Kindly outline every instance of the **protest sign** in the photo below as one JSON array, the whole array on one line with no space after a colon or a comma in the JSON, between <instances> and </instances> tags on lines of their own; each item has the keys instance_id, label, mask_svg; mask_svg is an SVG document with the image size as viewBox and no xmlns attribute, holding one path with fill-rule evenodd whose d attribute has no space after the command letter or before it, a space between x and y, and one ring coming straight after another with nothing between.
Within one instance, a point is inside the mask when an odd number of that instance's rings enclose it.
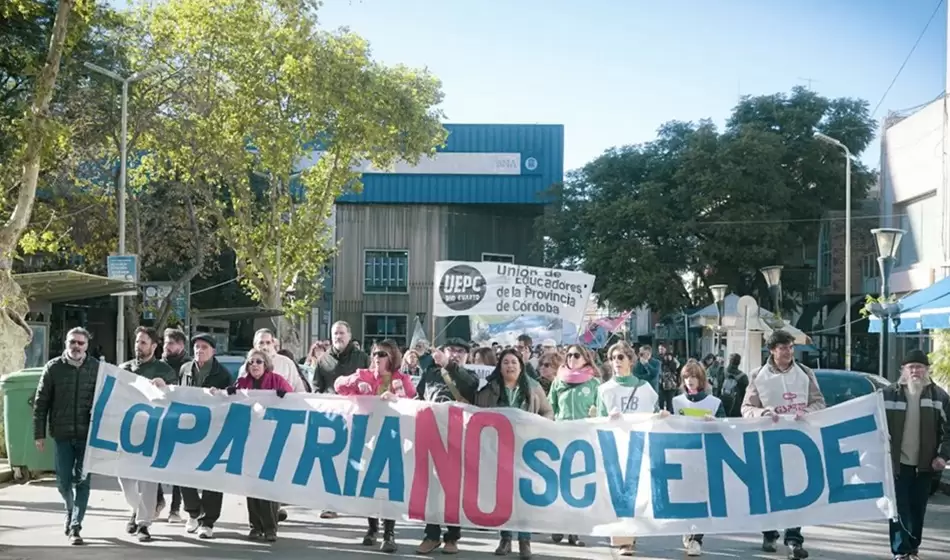
<instances>
[{"instance_id":1,"label":"protest sign","mask_svg":"<svg viewBox=\"0 0 950 560\"><path fill-rule=\"evenodd\" d=\"M435 316L502 315L537 315L561 318L575 324L580 324L590 299L595 277L585 273L493 262L437 261L435 265L435 286L433 301Z\"/></svg>"},{"instance_id":2,"label":"protest sign","mask_svg":"<svg viewBox=\"0 0 950 560\"><path fill-rule=\"evenodd\" d=\"M674 416L663 419L649 415L553 423L543 418L514 409L489 409L407 400L389 402L376 397L345 398L333 395L289 394L282 399L268 391L211 394L193 387L156 388L143 378L102 363L85 459L88 472L200 488L357 515L489 528L588 535L664 535L749 532L807 524L831 524L895 516L893 480L882 397L874 393L810 415L806 421L760 419L713 421Z\"/></svg>"}]
</instances>

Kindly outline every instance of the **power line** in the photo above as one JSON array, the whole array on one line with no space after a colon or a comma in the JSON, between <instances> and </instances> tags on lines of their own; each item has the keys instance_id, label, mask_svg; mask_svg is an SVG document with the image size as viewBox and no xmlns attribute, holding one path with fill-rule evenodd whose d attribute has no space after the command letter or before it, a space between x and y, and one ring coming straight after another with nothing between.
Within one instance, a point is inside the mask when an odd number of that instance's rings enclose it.
<instances>
[{"instance_id":1,"label":"power line","mask_svg":"<svg viewBox=\"0 0 950 560\"><path fill-rule=\"evenodd\" d=\"M912 56L944 2L944 0L938 0L936 7L907 55L897 72L872 112L871 117L873 118L883 103L886 97L896 82Z\"/></svg>"}]
</instances>

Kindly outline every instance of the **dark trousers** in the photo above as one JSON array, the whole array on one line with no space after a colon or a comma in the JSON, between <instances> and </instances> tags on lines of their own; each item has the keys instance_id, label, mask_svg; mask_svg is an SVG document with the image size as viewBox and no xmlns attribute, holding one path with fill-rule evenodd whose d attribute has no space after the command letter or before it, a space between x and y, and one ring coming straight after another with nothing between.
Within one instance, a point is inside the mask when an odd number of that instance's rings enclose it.
<instances>
[{"instance_id":1,"label":"dark trousers","mask_svg":"<svg viewBox=\"0 0 950 560\"><path fill-rule=\"evenodd\" d=\"M369 532L376 534L379 530L379 518L371 517L367 519ZM383 519L383 525L384 533L388 534L392 534L394 531L395 521L391 519Z\"/></svg>"},{"instance_id":2,"label":"dark trousers","mask_svg":"<svg viewBox=\"0 0 950 560\"><path fill-rule=\"evenodd\" d=\"M85 440L75 439L57 439L54 452L55 470L58 490L64 501L66 511L65 530L81 531L90 493L90 477L83 469L83 462L85 451Z\"/></svg>"},{"instance_id":3,"label":"dark trousers","mask_svg":"<svg viewBox=\"0 0 950 560\"><path fill-rule=\"evenodd\" d=\"M801 527L797 527L793 528L789 528L785 529L784 538L784 544L788 546L794 544L803 545L804 541L804 538L801 531ZM773 531L767 531L763 532L763 535L771 540L776 541L779 539L780 535L779 531Z\"/></svg>"},{"instance_id":4,"label":"dark trousers","mask_svg":"<svg viewBox=\"0 0 950 560\"><path fill-rule=\"evenodd\" d=\"M213 528L215 523L220 516L223 497L223 493L206 490L199 490L192 488L181 487L181 492L184 503L184 508L188 515L199 522L199 526Z\"/></svg>"},{"instance_id":5,"label":"dark trousers","mask_svg":"<svg viewBox=\"0 0 950 560\"><path fill-rule=\"evenodd\" d=\"M276 502L251 498L247 498L247 509L249 521L252 530L258 531L264 534L276 534L278 523L277 519L279 504Z\"/></svg>"},{"instance_id":6,"label":"dark trousers","mask_svg":"<svg viewBox=\"0 0 950 560\"><path fill-rule=\"evenodd\" d=\"M172 486L172 499L170 507L170 513L176 513L180 512L182 499L181 494L181 489L177 486ZM157 492L158 498L158 503L162 503L164 500L164 494L162 485L159 483Z\"/></svg>"},{"instance_id":7,"label":"dark trousers","mask_svg":"<svg viewBox=\"0 0 950 560\"><path fill-rule=\"evenodd\" d=\"M425 540L443 540L446 542L455 542L460 540L461 535L460 526L447 526L444 539L441 534L441 526L437 524L427 524L425 527Z\"/></svg>"},{"instance_id":8,"label":"dark trousers","mask_svg":"<svg viewBox=\"0 0 950 560\"><path fill-rule=\"evenodd\" d=\"M916 467L901 464L895 482L898 519L890 521L890 541L892 553L896 555L916 554L920 546L926 508L934 473L918 471Z\"/></svg>"},{"instance_id":9,"label":"dark trousers","mask_svg":"<svg viewBox=\"0 0 950 560\"><path fill-rule=\"evenodd\" d=\"M661 389L659 392L659 397L658 406L660 410L666 410L672 413L673 411L673 398L677 395L678 391L674 389L675 390L665 390Z\"/></svg>"}]
</instances>

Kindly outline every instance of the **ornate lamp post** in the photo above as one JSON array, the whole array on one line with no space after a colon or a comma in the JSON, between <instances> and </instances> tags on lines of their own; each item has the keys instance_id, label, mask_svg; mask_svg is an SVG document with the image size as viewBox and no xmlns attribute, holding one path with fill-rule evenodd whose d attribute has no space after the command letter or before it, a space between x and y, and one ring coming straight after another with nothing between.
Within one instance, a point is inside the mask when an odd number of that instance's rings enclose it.
<instances>
[{"instance_id":1,"label":"ornate lamp post","mask_svg":"<svg viewBox=\"0 0 950 560\"><path fill-rule=\"evenodd\" d=\"M782 318L782 294L781 277L783 265L772 265L774 266L765 267L760 270L766 282L769 289L772 302L774 317L765 321L772 329L781 329L785 324Z\"/></svg>"},{"instance_id":2,"label":"ornate lamp post","mask_svg":"<svg viewBox=\"0 0 950 560\"><path fill-rule=\"evenodd\" d=\"M889 330L891 318L900 314L900 305L886 302L890 296L889 279L896 260L896 256L903 236L906 232L902 230L893 228L879 228L870 230L875 238L879 255L878 260L881 277L881 299L884 303L876 302L870 306L871 313L882 320L879 360L879 375L887 377L887 367L889 362L888 347Z\"/></svg>"}]
</instances>

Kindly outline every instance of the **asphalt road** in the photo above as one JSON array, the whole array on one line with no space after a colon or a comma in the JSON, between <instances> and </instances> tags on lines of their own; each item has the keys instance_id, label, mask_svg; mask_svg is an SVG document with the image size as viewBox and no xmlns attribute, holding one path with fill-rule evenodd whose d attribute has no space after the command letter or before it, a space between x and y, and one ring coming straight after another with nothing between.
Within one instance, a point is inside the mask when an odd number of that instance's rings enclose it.
<instances>
[{"instance_id":1,"label":"asphalt road","mask_svg":"<svg viewBox=\"0 0 950 560\"><path fill-rule=\"evenodd\" d=\"M83 532L87 546L70 547L62 533L63 507L52 480L0 487L0 560L60 560L65 553L74 560L153 559L187 558L256 559L267 556L290 560L304 559L423 558L413 553L423 533L418 525L397 525L398 553L388 555L359 545L366 525L364 519L345 517L330 521L319 520L318 512L301 508L289 508L290 519L281 525L279 541L271 545L250 543L243 538L247 530L245 505L242 497L226 496L221 520L217 523L214 540L204 541L184 533L183 525L158 522L152 528L153 543L141 544L123 532L128 510L115 482L96 477ZM804 531L811 558L845 560L890 559L886 522L866 522L824 527L806 527ZM921 558L925 560L950 559L950 497L941 495L934 498L929 507ZM782 559L785 553L768 554L759 550L760 534L707 536L703 557L715 559ZM546 535L535 535L534 558L541 560L574 559L607 559L615 557L605 539L589 537L586 549L552 544ZM679 537L655 537L639 539L636 558L651 560L683 559L685 555ZM464 530L459 559L490 558L497 543L497 534L487 531ZM448 558L438 552L433 558Z\"/></svg>"}]
</instances>

